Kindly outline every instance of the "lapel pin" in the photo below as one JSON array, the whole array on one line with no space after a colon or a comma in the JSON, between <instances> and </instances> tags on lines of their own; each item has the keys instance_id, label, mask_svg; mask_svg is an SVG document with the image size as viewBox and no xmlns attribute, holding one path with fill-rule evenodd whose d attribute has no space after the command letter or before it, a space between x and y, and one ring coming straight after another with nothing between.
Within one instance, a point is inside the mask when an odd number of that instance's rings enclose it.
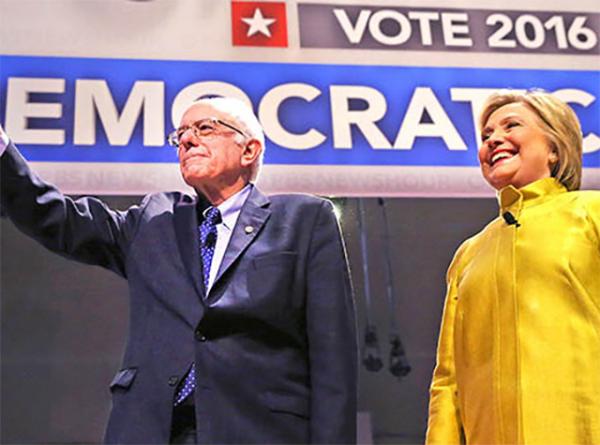
<instances>
[{"instance_id":1,"label":"lapel pin","mask_svg":"<svg viewBox=\"0 0 600 445\"><path fill-rule=\"evenodd\" d=\"M251 226L245 226L244 230L246 234L251 234L254 230L255 229Z\"/></svg>"}]
</instances>

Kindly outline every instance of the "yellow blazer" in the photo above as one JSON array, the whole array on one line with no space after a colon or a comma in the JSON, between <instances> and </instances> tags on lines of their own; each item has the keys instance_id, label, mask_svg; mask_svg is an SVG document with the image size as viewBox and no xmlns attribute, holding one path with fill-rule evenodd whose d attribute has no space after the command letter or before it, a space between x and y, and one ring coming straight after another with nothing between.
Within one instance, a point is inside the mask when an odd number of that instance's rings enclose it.
<instances>
[{"instance_id":1,"label":"yellow blazer","mask_svg":"<svg viewBox=\"0 0 600 445\"><path fill-rule=\"evenodd\" d=\"M501 216L495 219L477 235L464 242L455 255L447 274L448 287L437 353L437 363L431 384L427 444L600 444L600 191L568 192L555 178L545 178L519 189L509 186L499 192L500 215L509 210L519 224L508 225Z\"/></svg>"}]
</instances>

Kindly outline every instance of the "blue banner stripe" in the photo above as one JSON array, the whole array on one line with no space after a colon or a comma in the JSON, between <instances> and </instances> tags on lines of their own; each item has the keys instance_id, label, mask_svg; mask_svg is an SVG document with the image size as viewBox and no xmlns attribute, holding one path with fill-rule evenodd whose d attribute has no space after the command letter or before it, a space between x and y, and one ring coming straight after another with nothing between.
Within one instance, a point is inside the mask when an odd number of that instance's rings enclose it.
<instances>
[{"instance_id":1,"label":"blue banner stripe","mask_svg":"<svg viewBox=\"0 0 600 445\"><path fill-rule=\"evenodd\" d=\"M550 91L569 88L583 91L597 99L588 106L572 105L581 120L584 135L591 133L600 134L600 71L586 71L462 68L444 68L229 62L166 61L49 57L0 56L0 118L4 123L7 105L8 78L52 78L65 79L65 93L30 94L30 102L58 103L62 105L62 118L33 118L28 120L28 128L64 129L65 145L20 144L22 151L31 161L62 162L176 162L175 152L168 147L144 146L142 119L140 115L128 146L110 146L101 123L96 124L96 143L91 146L74 145L75 82L80 79L101 79L106 81L118 110L122 110L135 82L139 80L164 82L165 91L164 106L165 131L171 130L170 116L173 100L182 89L195 82L216 81L229 83L242 89L257 107L265 94L277 86L288 83L306 83L322 92L314 101L308 102L298 98L284 101L279 110L279 119L282 126L292 133L303 133L313 128L325 135L325 141L317 147L296 151L268 140L265 162L270 164L459 166L478 166L477 151L471 106L468 102L452 101L450 88L540 88ZM417 137L409 150L374 149L356 126L352 127L352 149L334 148L330 96L331 85L352 86L365 86L375 89L385 97L387 112L377 125L388 141L393 145L415 88L430 87L446 114L467 146L468 150L449 150L442 137ZM584 166L600 167L600 151L584 155ZM367 106L363 100L349 102L350 109L359 110ZM423 115L421 122L427 122L430 117Z\"/></svg>"}]
</instances>

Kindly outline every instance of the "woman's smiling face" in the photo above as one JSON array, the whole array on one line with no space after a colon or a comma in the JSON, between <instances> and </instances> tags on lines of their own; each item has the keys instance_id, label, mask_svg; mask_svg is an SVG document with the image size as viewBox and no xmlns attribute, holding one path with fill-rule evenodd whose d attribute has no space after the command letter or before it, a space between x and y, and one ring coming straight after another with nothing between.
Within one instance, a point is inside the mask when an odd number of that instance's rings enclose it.
<instances>
[{"instance_id":1,"label":"woman's smiling face","mask_svg":"<svg viewBox=\"0 0 600 445\"><path fill-rule=\"evenodd\" d=\"M514 102L503 106L494 111L489 117L482 131L482 144L479 150L479 159L483 175L487 182L493 187L498 190L508 185L520 188L537 180L551 176L551 165L557 161L556 154L552 152L548 138L540 125L538 116L524 104L519 102Z\"/></svg>"}]
</instances>

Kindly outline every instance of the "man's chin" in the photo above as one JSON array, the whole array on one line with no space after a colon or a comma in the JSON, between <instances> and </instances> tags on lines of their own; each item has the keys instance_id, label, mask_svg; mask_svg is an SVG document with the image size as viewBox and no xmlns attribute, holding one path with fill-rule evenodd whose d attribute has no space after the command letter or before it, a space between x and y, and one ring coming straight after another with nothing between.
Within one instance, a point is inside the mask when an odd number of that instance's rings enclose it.
<instances>
[{"instance_id":1,"label":"man's chin","mask_svg":"<svg viewBox=\"0 0 600 445\"><path fill-rule=\"evenodd\" d=\"M202 178L197 175L191 175L187 174L189 175L182 175L185 183L189 186L197 190L202 186L203 182Z\"/></svg>"},{"instance_id":2,"label":"man's chin","mask_svg":"<svg viewBox=\"0 0 600 445\"><path fill-rule=\"evenodd\" d=\"M207 172L205 168L197 166L190 166L186 168L180 170L183 178L186 182L202 182L208 177Z\"/></svg>"}]
</instances>

